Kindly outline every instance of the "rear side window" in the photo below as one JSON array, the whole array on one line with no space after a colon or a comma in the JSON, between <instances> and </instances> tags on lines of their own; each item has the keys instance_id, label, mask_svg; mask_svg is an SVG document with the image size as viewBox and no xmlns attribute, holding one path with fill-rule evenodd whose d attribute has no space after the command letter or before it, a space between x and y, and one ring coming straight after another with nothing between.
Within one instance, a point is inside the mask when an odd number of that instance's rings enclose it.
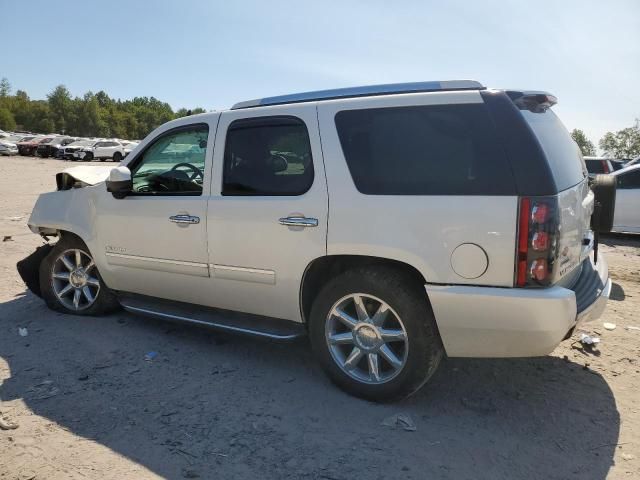
<instances>
[{"instance_id":1,"label":"rear side window","mask_svg":"<svg viewBox=\"0 0 640 480\"><path fill-rule=\"evenodd\" d=\"M558 191L562 191L579 183L584 179L585 168L580 150L561 121L550 108L543 112L535 113L528 110L521 110L521 113L535 134L544 152L553 175Z\"/></svg>"},{"instance_id":2,"label":"rear side window","mask_svg":"<svg viewBox=\"0 0 640 480\"><path fill-rule=\"evenodd\" d=\"M300 195L308 191L312 184L314 175L308 131L303 121L296 117L265 117L237 120L230 124L227 134L224 158L223 195Z\"/></svg>"},{"instance_id":3,"label":"rear side window","mask_svg":"<svg viewBox=\"0 0 640 480\"><path fill-rule=\"evenodd\" d=\"M361 193L375 195L515 195L515 186L508 162L495 133L484 104L460 104L454 105L415 106L340 111L336 114L335 121L343 152L356 187Z\"/></svg>"}]
</instances>

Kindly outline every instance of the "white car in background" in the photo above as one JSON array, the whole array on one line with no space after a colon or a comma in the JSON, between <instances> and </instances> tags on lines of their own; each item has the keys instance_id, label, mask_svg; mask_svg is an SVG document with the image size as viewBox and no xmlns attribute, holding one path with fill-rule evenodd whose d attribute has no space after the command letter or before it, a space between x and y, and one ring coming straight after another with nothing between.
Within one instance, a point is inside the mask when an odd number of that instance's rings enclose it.
<instances>
[{"instance_id":1,"label":"white car in background","mask_svg":"<svg viewBox=\"0 0 640 480\"><path fill-rule=\"evenodd\" d=\"M640 233L640 164L633 165L616 171L612 174L616 179L617 186L614 219L612 231L617 232Z\"/></svg>"},{"instance_id":2,"label":"white car in background","mask_svg":"<svg viewBox=\"0 0 640 480\"><path fill-rule=\"evenodd\" d=\"M18 149L16 144L9 140L5 139L1 140L0 141L0 155L8 156L13 155L18 155Z\"/></svg>"},{"instance_id":3,"label":"white car in background","mask_svg":"<svg viewBox=\"0 0 640 480\"><path fill-rule=\"evenodd\" d=\"M124 155L125 157L134 149L139 145L139 142L124 142Z\"/></svg>"},{"instance_id":4,"label":"white car in background","mask_svg":"<svg viewBox=\"0 0 640 480\"><path fill-rule=\"evenodd\" d=\"M78 139L78 140L63 147L60 156L62 159L69 160L74 160L74 153L81 151L84 147L90 147L96 144L100 139Z\"/></svg>"},{"instance_id":5,"label":"white car in background","mask_svg":"<svg viewBox=\"0 0 640 480\"><path fill-rule=\"evenodd\" d=\"M119 162L125 157L124 147L120 142L113 140L104 140L93 143L93 145L85 147L74 153L74 159L79 160L92 161L90 160L98 159L102 161L109 160Z\"/></svg>"}]
</instances>

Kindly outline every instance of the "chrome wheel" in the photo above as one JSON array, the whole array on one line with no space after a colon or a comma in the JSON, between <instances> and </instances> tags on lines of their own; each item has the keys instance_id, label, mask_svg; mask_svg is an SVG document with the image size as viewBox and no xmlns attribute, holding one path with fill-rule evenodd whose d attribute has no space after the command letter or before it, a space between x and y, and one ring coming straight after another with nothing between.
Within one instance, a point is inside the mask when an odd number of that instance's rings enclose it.
<instances>
[{"instance_id":1,"label":"chrome wheel","mask_svg":"<svg viewBox=\"0 0 640 480\"><path fill-rule=\"evenodd\" d=\"M60 303L68 309L77 311L87 309L96 302L100 289L100 284L93 260L87 253L79 249L69 249L60 254L54 262L51 274L51 279L53 290Z\"/></svg>"},{"instance_id":2,"label":"chrome wheel","mask_svg":"<svg viewBox=\"0 0 640 480\"><path fill-rule=\"evenodd\" d=\"M357 293L343 297L334 304L327 317L325 325L325 336L328 347L333 359L343 372L358 381L370 384L381 384L389 381L398 375L406 364L409 345L406 330L399 316L386 302L372 295Z\"/></svg>"}]
</instances>

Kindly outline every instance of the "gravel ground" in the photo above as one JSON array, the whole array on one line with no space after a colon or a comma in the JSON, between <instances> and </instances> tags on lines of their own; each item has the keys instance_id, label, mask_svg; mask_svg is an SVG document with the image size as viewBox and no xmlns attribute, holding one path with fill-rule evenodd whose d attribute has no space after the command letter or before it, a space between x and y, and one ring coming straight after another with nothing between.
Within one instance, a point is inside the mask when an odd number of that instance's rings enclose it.
<instances>
[{"instance_id":1,"label":"gravel ground","mask_svg":"<svg viewBox=\"0 0 640 480\"><path fill-rule=\"evenodd\" d=\"M204 329L150 320L123 313L97 319L68 316L48 311L41 300L26 292L14 265L42 241L28 231L25 224L38 193L55 189L54 174L71 164L51 159L0 157L0 235L13 237L0 244L0 410L5 420L19 424L16 430L0 430L0 479L270 478L348 479L352 478L461 479L640 479L640 331L625 327L640 326L640 237L607 235L601 248L609 261L614 293L603 319L587 327L603 339L597 351L585 351L575 342L577 335L545 358L497 360L450 359L443 362L430 384L413 397L400 403L380 405L352 398L332 386L314 362L306 342L283 345L224 335ZM381 424L385 418L400 413L411 416L417 431L394 429ZM143 360L149 351L159 352L153 361ZM603 321L617 324L613 331L603 329ZM28 328L28 337L18 335L21 327Z\"/></svg>"}]
</instances>

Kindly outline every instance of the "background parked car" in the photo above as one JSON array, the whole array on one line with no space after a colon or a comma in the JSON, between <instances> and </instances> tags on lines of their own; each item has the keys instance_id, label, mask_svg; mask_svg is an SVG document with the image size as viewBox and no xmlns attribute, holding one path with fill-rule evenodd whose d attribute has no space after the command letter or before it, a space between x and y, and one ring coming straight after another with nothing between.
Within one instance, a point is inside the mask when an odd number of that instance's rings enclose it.
<instances>
[{"instance_id":1,"label":"background parked car","mask_svg":"<svg viewBox=\"0 0 640 480\"><path fill-rule=\"evenodd\" d=\"M0 141L0 155L4 155L6 156L13 155L17 155L18 153L18 149L16 144L7 139L3 139L1 140Z\"/></svg>"},{"instance_id":2,"label":"background parked car","mask_svg":"<svg viewBox=\"0 0 640 480\"><path fill-rule=\"evenodd\" d=\"M60 148L58 152L58 157L62 159L69 160L73 160L73 154L81 150L82 148L92 146L99 140L95 139L78 139L74 142L70 143L65 146Z\"/></svg>"},{"instance_id":3,"label":"background parked car","mask_svg":"<svg viewBox=\"0 0 640 480\"><path fill-rule=\"evenodd\" d=\"M80 151L74 152L74 159L89 161L96 159L103 161L108 160L112 160L119 163L124 157L124 146L118 141L107 140L105 141L99 141L91 146L82 148Z\"/></svg>"},{"instance_id":4,"label":"background parked car","mask_svg":"<svg viewBox=\"0 0 640 480\"><path fill-rule=\"evenodd\" d=\"M41 142L38 146L36 151L39 156L43 158L47 158L51 156L55 157L60 147L71 143L76 140L76 138L60 136L52 137L50 140Z\"/></svg>"},{"instance_id":5,"label":"background parked car","mask_svg":"<svg viewBox=\"0 0 640 480\"><path fill-rule=\"evenodd\" d=\"M124 155L125 157L134 149L138 146L139 142L126 142L122 145L124 145Z\"/></svg>"},{"instance_id":6,"label":"background parked car","mask_svg":"<svg viewBox=\"0 0 640 480\"><path fill-rule=\"evenodd\" d=\"M609 158L601 157L585 156L584 159L589 175L590 176L594 176L597 174L605 174L612 173L615 169L611 162Z\"/></svg>"},{"instance_id":7,"label":"background parked car","mask_svg":"<svg viewBox=\"0 0 640 480\"><path fill-rule=\"evenodd\" d=\"M585 156L584 158L590 178L598 174L607 174L621 169L628 165L627 159L613 159L605 157Z\"/></svg>"},{"instance_id":8,"label":"background parked car","mask_svg":"<svg viewBox=\"0 0 640 480\"><path fill-rule=\"evenodd\" d=\"M17 143L18 150L20 155L27 156L32 156L35 152L39 143L47 138L42 136L28 136L21 141Z\"/></svg>"},{"instance_id":9,"label":"background parked car","mask_svg":"<svg viewBox=\"0 0 640 480\"><path fill-rule=\"evenodd\" d=\"M636 165L640 164L640 156L631 160L625 164L625 167L630 167L628 166Z\"/></svg>"},{"instance_id":10,"label":"background parked car","mask_svg":"<svg viewBox=\"0 0 640 480\"><path fill-rule=\"evenodd\" d=\"M616 179L617 186L616 197L616 202L613 231L620 232L640 233L640 163L622 169L613 173Z\"/></svg>"}]
</instances>

